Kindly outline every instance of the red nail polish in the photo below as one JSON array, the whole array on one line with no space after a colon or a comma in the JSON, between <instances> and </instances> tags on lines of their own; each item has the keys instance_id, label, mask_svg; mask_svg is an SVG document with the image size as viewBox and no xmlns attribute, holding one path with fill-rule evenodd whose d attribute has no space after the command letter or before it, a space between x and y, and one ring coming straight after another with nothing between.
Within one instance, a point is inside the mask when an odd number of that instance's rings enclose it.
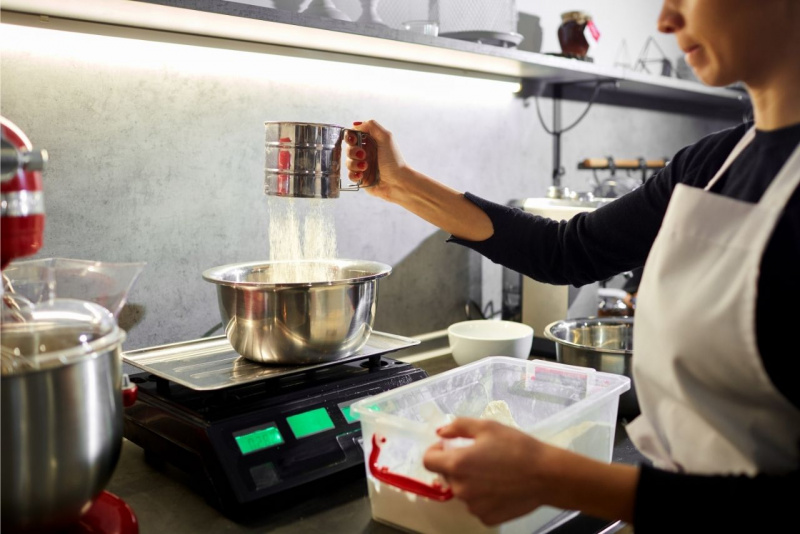
<instances>
[{"instance_id":1,"label":"red nail polish","mask_svg":"<svg viewBox=\"0 0 800 534\"><path fill-rule=\"evenodd\" d=\"M364 158L366 154L364 150L359 149L355 154L357 158Z\"/></svg>"},{"instance_id":2,"label":"red nail polish","mask_svg":"<svg viewBox=\"0 0 800 534\"><path fill-rule=\"evenodd\" d=\"M361 179L360 178L362 177L362 173L360 172L355 172L354 174L355 178Z\"/></svg>"},{"instance_id":3,"label":"red nail polish","mask_svg":"<svg viewBox=\"0 0 800 534\"><path fill-rule=\"evenodd\" d=\"M360 161L362 162L358 162L357 167L362 170L366 168L366 162Z\"/></svg>"},{"instance_id":4,"label":"red nail polish","mask_svg":"<svg viewBox=\"0 0 800 534\"><path fill-rule=\"evenodd\" d=\"M354 124L352 125L357 126L363 124L363 122L359 121L357 121L352 123Z\"/></svg>"},{"instance_id":5,"label":"red nail polish","mask_svg":"<svg viewBox=\"0 0 800 534\"><path fill-rule=\"evenodd\" d=\"M348 135L347 138L347 142L350 143L354 143L355 141L355 136L351 135Z\"/></svg>"}]
</instances>

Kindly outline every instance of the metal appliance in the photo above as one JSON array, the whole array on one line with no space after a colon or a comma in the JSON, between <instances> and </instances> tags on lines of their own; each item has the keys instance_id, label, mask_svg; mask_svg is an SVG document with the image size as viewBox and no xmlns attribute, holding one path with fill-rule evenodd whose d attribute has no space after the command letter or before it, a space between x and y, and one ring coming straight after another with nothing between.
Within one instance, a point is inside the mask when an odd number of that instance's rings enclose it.
<instances>
[{"instance_id":1,"label":"metal appliance","mask_svg":"<svg viewBox=\"0 0 800 534\"><path fill-rule=\"evenodd\" d=\"M374 178L367 181L372 185L361 185L361 181L345 188L341 184L342 143L346 136L351 136L359 147L364 148L369 134L332 124L273 121L265 121L265 194L271 196L301 198L333 199L339 197L341 191L357 191L361 188L369 187L377 182L377 157L374 140L366 149L370 165L368 173L374 174Z\"/></svg>"},{"instance_id":2,"label":"metal appliance","mask_svg":"<svg viewBox=\"0 0 800 534\"><path fill-rule=\"evenodd\" d=\"M597 315L599 282L578 287L567 285L557 285L541 283L505 267L503 273L502 318L519 321L531 326L534 330L532 353L556 358L556 344L545 336L545 329L548 324L559 320ZM568 220L578 213L591 211L614 200L613 198L596 198L586 199L536 197L532 198L512 200L509 205L533 214L559 220ZM609 287L622 287L630 275L625 273L602 283Z\"/></svg>"},{"instance_id":3,"label":"metal appliance","mask_svg":"<svg viewBox=\"0 0 800 534\"><path fill-rule=\"evenodd\" d=\"M144 449L148 456L164 460L195 476L196 486L218 510L232 518L253 512L264 514L267 506L279 497L348 472L357 476L364 476L360 423L350 414L350 405L357 400L425 378L428 373L407 363L387 358L386 354L418 344L417 340L374 331L365 346L353 355L340 360L307 365L264 365L245 358L235 352L225 336L220 336L126 352L122 355L125 362L143 371L130 377L139 387L137 401L125 411L124 436Z\"/></svg>"},{"instance_id":4,"label":"metal appliance","mask_svg":"<svg viewBox=\"0 0 800 534\"><path fill-rule=\"evenodd\" d=\"M116 315L87 293L98 288L96 279L88 280L75 269L63 269L63 260L37 260L18 262L13 260L38 253L42 246L45 221L41 172L47 160L47 151L35 149L25 134L10 120L0 116L1 149L0 186L2 301L0 312L2 419L3 450L2 459L2 500L0 510L3 526L9 531L46 531L139 533L136 516L123 500L103 490L116 466L121 447L123 403L135 397L135 387L129 387L121 372L121 346L126 334L117 326ZM95 261L92 272L101 271L112 284L101 284L104 289L98 296L122 304L136 275L122 274L107 264L105 270Z\"/></svg>"}]
</instances>

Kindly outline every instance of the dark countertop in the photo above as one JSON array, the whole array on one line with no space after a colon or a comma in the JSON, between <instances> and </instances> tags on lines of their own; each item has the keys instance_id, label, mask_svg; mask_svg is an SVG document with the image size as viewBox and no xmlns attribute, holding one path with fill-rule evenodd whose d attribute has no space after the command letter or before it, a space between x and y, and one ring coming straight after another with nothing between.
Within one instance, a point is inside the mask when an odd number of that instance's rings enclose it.
<instances>
[{"instance_id":1,"label":"dark countertop","mask_svg":"<svg viewBox=\"0 0 800 534\"><path fill-rule=\"evenodd\" d=\"M311 485L275 499L253 516L232 519L225 516L209 503L197 489L197 484L190 476L174 467L147 455L138 445L124 439L121 458L106 490L124 499L136 514L142 534L165 532L176 534L203 532L245 533L268 532L292 534L323 533L329 534L372 533L395 534L401 531L372 520L369 499L362 466L345 471L334 478ZM632 532L631 528L623 523L606 521L580 515L576 516L562 526L552 530L552 534L577 534L607 532ZM615 436L614 462L636 463L643 459L624 433L624 421L620 421ZM424 369L431 375L454 367L456 362L448 355L415 365Z\"/></svg>"}]
</instances>

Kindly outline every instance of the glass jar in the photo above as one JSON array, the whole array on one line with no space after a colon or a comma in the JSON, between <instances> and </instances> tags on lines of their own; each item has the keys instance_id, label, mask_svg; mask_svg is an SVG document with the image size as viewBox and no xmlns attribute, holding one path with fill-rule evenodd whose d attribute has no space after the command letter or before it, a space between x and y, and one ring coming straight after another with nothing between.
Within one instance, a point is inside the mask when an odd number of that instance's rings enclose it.
<instances>
[{"instance_id":1,"label":"glass jar","mask_svg":"<svg viewBox=\"0 0 800 534\"><path fill-rule=\"evenodd\" d=\"M558 37L561 48L564 55L582 58L586 56L589 48L589 44L585 37L584 32L585 28L591 17L585 13L580 11L571 11L562 13L562 23L558 29Z\"/></svg>"},{"instance_id":2,"label":"glass jar","mask_svg":"<svg viewBox=\"0 0 800 534\"><path fill-rule=\"evenodd\" d=\"M598 288L598 316L603 317L617 317L634 316L633 302L630 295L624 289L604 288Z\"/></svg>"}]
</instances>

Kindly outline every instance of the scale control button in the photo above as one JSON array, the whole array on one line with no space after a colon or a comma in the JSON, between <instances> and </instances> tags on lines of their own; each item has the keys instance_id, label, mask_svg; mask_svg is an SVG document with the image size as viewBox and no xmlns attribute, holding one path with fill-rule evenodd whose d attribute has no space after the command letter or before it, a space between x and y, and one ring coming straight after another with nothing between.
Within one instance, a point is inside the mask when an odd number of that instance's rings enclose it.
<instances>
[{"instance_id":1,"label":"scale control button","mask_svg":"<svg viewBox=\"0 0 800 534\"><path fill-rule=\"evenodd\" d=\"M239 431L234 433L233 436L242 454L246 455L261 450L285 443L279 429L273 423L268 424Z\"/></svg>"},{"instance_id":2,"label":"scale control button","mask_svg":"<svg viewBox=\"0 0 800 534\"><path fill-rule=\"evenodd\" d=\"M270 462L250 468L250 473L257 490L260 490L274 485L280 481L280 478L277 473L274 466L271 462Z\"/></svg>"},{"instance_id":3,"label":"scale control button","mask_svg":"<svg viewBox=\"0 0 800 534\"><path fill-rule=\"evenodd\" d=\"M319 408L293 415L286 418L288 424L297 439L299 439L328 430L333 429L335 426L325 408Z\"/></svg>"}]
</instances>

